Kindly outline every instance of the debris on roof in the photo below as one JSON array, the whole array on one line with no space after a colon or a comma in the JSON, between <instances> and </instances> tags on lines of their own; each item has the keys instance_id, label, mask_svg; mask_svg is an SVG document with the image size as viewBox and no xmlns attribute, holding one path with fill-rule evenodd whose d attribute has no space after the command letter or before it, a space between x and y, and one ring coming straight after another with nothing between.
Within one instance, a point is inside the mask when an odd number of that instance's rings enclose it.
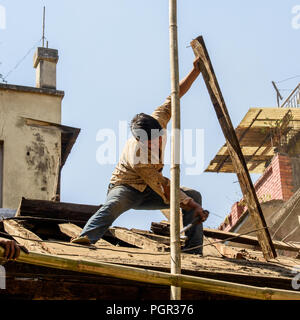
<instances>
[{"instance_id":1,"label":"debris on roof","mask_svg":"<svg viewBox=\"0 0 300 320\"><path fill-rule=\"evenodd\" d=\"M153 299L164 299L164 295L170 289L165 285L159 285L149 276L153 280L151 284L129 279L129 275L121 267L133 267L133 272L140 270L157 271L161 277L170 272L170 239L168 235L169 226L166 220L159 224L153 222L151 230L143 230L114 227L110 228L103 238L94 245L88 247L70 243L71 238L79 234L84 223L98 206L91 206L36 200L29 200L23 198L16 216L1 220L0 236L14 239L30 251L29 255L23 254L21 261L11 262L6 264L8 280L15 286L7 286L6 293L13 297L17 295L29 299L50 298L58 299L57 292L62 292L60 299L88 299L93 298L122 299L126 288L139 288L134 290L129 290L126 299L137 299L137 290L141 293L140 298ZM238 242L258 241L253 237L228 233L217 230L204 229L203 257L182 252L182 275L218 280L235 284L254 286L260 288L265 286L279 290L292 290L291 281L294 277L293 268L299 264L299 260L281 256L271 261L265 262L261 251L247 249L225 245L226 239L239 239ZM186 287L183 291L183 299L198 299L211 297L224 298L233 297L227 292L205 290L195 291ZM111 266L120 267L120 272L97 271L104 267ZM57 291L50 290L49 279L53 279L57 274L56 285ZM34 295L34 288L47 287L43 293L37 289ZM233 293L233 296L244 297L242 293ZM88 290L96 287L94 283L98 283L98 290ZM186 278L182 278L183 286ZM92 264L93 268L85 266ZM101 290L106 293L101 296ZM68 266L72 264L72 271ZM82 292L81 285L85 288ZM185 239L181 239L183 245Z\"/></svg>"}]
</instances>

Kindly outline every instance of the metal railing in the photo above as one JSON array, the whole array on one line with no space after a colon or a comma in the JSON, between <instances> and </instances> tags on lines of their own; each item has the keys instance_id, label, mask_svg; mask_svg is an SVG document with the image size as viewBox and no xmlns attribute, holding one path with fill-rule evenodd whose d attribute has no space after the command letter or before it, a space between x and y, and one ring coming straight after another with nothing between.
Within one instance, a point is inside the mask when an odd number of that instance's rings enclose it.
<instances>
[{"instance_id":1,"label":"metal railing","mask_svg":"<svg viewBox=\"0 0 300 320\"><path fill-rule=\"evenodd\" d=\"M284 102L280 107L283 108L300 108L300 82Z\"/></svg>"}]
</instances>

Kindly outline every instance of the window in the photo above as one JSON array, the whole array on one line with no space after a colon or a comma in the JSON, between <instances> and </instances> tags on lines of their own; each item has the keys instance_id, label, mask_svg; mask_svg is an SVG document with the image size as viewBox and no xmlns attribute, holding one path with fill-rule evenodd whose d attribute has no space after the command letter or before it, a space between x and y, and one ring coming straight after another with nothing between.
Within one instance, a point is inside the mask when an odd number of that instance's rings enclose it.
<instances>
[{"instance_id":1,"label":"window","mask_svg":"<svg viewBox=\"0 0 300 320\"><path fill-rule=\"evenodd\" d=\"M2 208L3 203L2 199L3 191L3 143L4 142L0 141L0 208Z\"/></svg>"}]
</instances>

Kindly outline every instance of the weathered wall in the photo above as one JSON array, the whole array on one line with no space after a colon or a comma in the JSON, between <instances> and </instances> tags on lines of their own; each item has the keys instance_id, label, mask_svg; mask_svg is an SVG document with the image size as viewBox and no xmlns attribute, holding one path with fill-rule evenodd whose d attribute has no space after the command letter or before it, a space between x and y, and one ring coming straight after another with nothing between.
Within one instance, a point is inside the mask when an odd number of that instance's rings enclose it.
<instances>
[{"instance_id":1,"label":"weathered wall","mask_svg":"<svg viewBox=\"0 0 300 320\"><path fill-rule=\"evenodd\" d=\"M270 220L273 214L279 210L280 209L284 202L283 200L276 199L267 202L261 203L261 208L264 215L264 217L268 226L270 225ZM242 233L244 233L255 229L255 226L252 221L249 215L247 215L247 216L242 223L234 228L233 232Z\"/></svg>"},{"instance_id":2,"label":"weathered wall","mask_svg":"<svg viewBox=\"0 0 300 320\"><path fill-rule=\"evenodd\" d=\"M57 179L58 167L61 150L61 143L60 132L56 130L36 127L28 126L23 118L26 117L61 124L61 104L62 96L29 92L24 92L16 90L8 90L0 88L0 140L4 141L3 188L3 207L13 209L18 207L21 197L49 200L53 194L54 186Z\"/></svg>"},{"instance_id":3,"label":"weathered wall","mask_svg":"<svg viewBox=\"0 0 300 320\"><path fill-rule=\"evenodd\" d=\"M278 211L284 203L284 201L279 199L275 199L275 200L268 201L260 204L267 225L270 226L271 221L271 217L272 217L274 213ZM233 227L230 231L237 233L243 234L253 230L255 230L255 225L252 220L248 212L241 221ZM254 249L254 247L249 245L241 245L234 243L229 242L228 244L234 246L252 249ZM248 234L250 236L256 236L256 235L255 231L254 233Z\"/></svg>"}]
</instances>

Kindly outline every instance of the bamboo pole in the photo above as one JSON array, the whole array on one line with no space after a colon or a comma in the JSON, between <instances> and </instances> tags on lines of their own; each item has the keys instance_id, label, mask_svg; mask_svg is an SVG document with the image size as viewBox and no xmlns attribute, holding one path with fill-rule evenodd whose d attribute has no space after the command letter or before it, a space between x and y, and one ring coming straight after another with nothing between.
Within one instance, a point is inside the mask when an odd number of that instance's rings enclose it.
<instances>
[{"instance_id":1,"label":"bamboo pole","mask_svg":"<svg viewBox=\"0 0 300 320\"><path fill-rule=\"evenodd\" d=\"M218 280L178 274L171 274L166 272L154 271L140 268L132 267L109 263L80 260L52 255L31 252L27 254L21 251L19 256L16 261L18 262L47 267L91 274L129 280L168 286L173 286L208 292L215 294L222 294L244 298L264 300L300 300L300 292L270 288L258 287ZM0 257L3 257L4 249L0 246Z\"/></svg>"},{"instance_id":2,"label":"bamboo pole","mask_svg":"<svg viewBox=\"0 0 300 320\"><path fill-rule=\"evenodd\" d=\"M181 274L180 237L180 205L179 201L180 183L180 110L179 87L178 47L177 32L177 0L169 0L169 27L170 49L171 93L172 124L171 147L171 169L170 176L171 180L170 197L170 235L171 257L171 274ZM171 300L181 300L181 288L178 286L171 286L170 295Z\"/></svg>"}]
</instances>

